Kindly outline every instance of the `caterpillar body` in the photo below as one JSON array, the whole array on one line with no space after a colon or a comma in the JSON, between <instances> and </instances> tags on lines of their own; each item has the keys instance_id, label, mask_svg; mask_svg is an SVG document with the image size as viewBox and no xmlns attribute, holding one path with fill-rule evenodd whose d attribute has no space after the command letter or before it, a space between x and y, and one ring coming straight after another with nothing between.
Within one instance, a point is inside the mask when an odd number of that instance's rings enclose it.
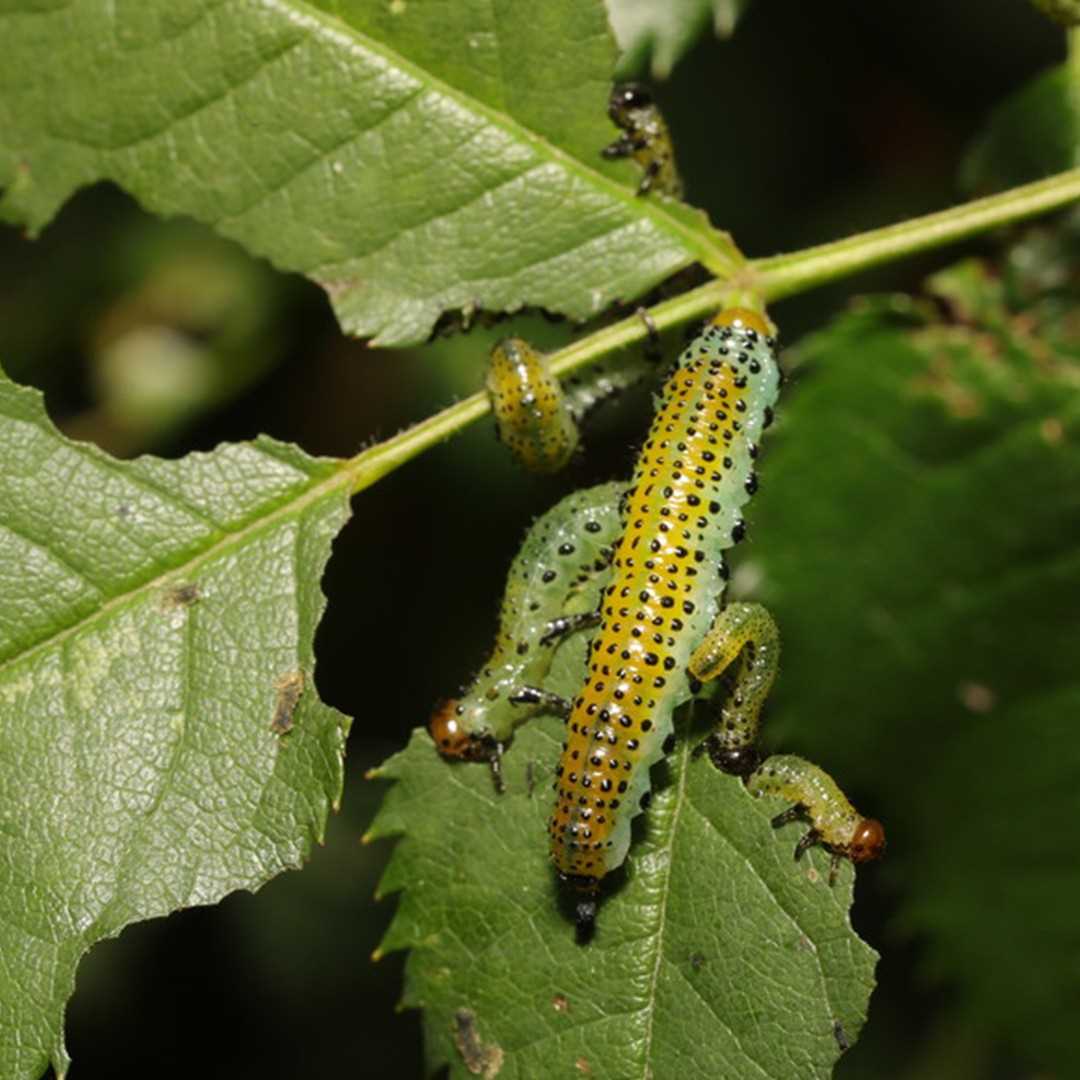
<instances>
[{"instance_id":1,"label":"caterpillar body","mask_svg":"<svg viewBox=\"0 0 1080 1080\"><path fill-rule=\"evenodd\" d=\"M537 689L546 677L558 642L569 632L593 622L600 590L610 577L612 547L621 530L618 505L626 483L610 483L570 494L537 520L531 528L508 574L494 650L462 697L440 705L430 721L430 730L438 750L449 759L489 761L500 786L499 757L516 727L552 703Z\"/></svg>"},{"instance_id":2,"label":"caterpillar body","mask_svg":"<svg viewBox=\"0 0 1080 1080\"><path fill-rule=\"evenodd\" d=\"M671 136L667 124L648 91L641 84L626 83L615 85L610 95L608 109L609 117L622 131L618 138L601 151L605 158L631 157L642 167L643 175L638 187L639 195L655 190L676 199L681 198L683 189L675 161Z\"/></svg>"},{"instance_id":3,"label":"caterpillar body","mask_svg":"<svg viewBox=\"0 0 1080 1080\"><path fill-rule=\"evenodd\" d=\"M615 365L596 364L585 374L569 378L564 387L551 372L545 355L521 338L506 338L495 344L489 356L485 384L495 417L497 436L509 449L519 464L531 472L552 473L564 467L572 458L579 444L578 423L595 407L636 383L656 366L652 356L632 356Z\"/></svg>"},{"instance_id":4,"label":"caterpillar body","mask_svg":"<svg viewBox=\"0 0 1080 1080\"><path fill-rule=\"evenodd\" d=\"M649 787L649 770L663 755L675 708L691 696L690 660L719 613L723 587L723 552L743 537L741 508L757 485L753 469L759 436L770 421L780 382L769 329L760 314L731 308L718 314L685 350L664 387L657 412L638 459L623 511L623 532L614 550L612 580L603 593L600 626L591 643L586 682L572 703L566 744L557 771L557 801L549 826L553 860L560 874L586 892L594 892L600 880L623 862L630 842L630 823Z\"/></svg>"},{"instance_id":5,"label":"caterpillar body","mask_svg":"<svg viewBox=\"0 0 1080 1080\"><path fill-rule=\"evenodd\" d=\"M508 338L496 343L490 354L486 379L486 386L495 416L498 435L518 461L529 470L542 473L556 472L569 461L578 445L577 423L557 378L549 372L545 356L521 338Z\"/></svg>"},{"instance_id":6,"label":"caterpillar body","mask_svg":"<svg viewBox=\"0 0 1080 1080\"><path fill-rule=\"evenodd\" d=\"M816 765L794 755L773 755L766 759L746 780L747 789L756 796L769 795L779 796L793 805L773 819L773 825L778 826L800 818L807 818L812 826L799 841L794 851L797 860L810 845L821 844L833 855L829 882L834 881L840 861L846 857L856 864L880 857L885 848L884 828L878 820L861 817L832 778Z\"/></svg>"}]
</instances>

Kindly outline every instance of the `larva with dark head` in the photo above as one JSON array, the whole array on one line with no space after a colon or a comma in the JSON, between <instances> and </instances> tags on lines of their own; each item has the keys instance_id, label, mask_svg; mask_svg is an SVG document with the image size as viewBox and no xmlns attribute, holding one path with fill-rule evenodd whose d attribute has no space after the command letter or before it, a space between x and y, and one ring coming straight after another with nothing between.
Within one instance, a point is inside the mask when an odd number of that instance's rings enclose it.
<instances>
[{"instance_id":1,"label":"larva with dark head","mask_svg":"<svg viewBox=\"0 0 1080 1080\"><path fill-rule=\"evenodd\" d=\"M611 119L622 131L618 138L602 151L604 158L632 157L644 172L638 188L639 195L655 190L676 199L682 198L682 183L676 166L671 136L667 124L647 89L637 83L625 83L614 86L609 99L608 113Z\"/></svg>"},{"instance_id":2,"label":"larva with dark head","mask_svg":"<svg viewBox=\"0 0 1080 1080\"><path fill-rule=\"evenodd\" d=\"M817 766L794 755L772 755L746 779L747 789L756 796L773 795L781 797L794 805L772 820L775 827L800 818L809 820L811 827L795 847L796 860L810 847L819 844L832 854L830 881L834 880L840 860L845 857L856 863L877 859L883 854L885 846L884 828L878 820L863 817L852 805L832 778Z\"/></svg>"},{"instance_id":3,"label":"larva with dark head","mask_svg":"<svg viewBox=\"0 0 1080 1080\"><path fill-rule=\"evenodd\" d=\"M565 746L557 771L557 799L549 828L553 859L559 874L591 898L604 876L623 862L630 842L630 824L650 786L649 770L663 755L675 708L691 697L690 660L720 612L723 589L723 553L745 533L740 510L756 486L754 467L758 440L769 423L781 380L769 327L759 313L732 308L717 315L681 355L662 392L659 407L639 456L623 510L623 531L615 547L612 579L601 600L601 625L592 639L584 684L572 703ZM589 918L588 900L578 913L582 922Z\"/></svg>"},{"instance_id":4,"label":"larva with dark head","mask_svg":"<svg viewBox=\"0 0 1080 1080\"><path fill-rule=\"evenodd\" d=\"M610 483L570 494L536 521L509 569L494 650L461 698L443 703L430 719L430 730L438 750L449 759L490 761L499 784L499 758L516 727L553 703L537 689L543 684L559 641L568 633L593 622L600 591L610 577L612 545L621 531L618 505L625 483Z\"/></svg>"}]
</instances>

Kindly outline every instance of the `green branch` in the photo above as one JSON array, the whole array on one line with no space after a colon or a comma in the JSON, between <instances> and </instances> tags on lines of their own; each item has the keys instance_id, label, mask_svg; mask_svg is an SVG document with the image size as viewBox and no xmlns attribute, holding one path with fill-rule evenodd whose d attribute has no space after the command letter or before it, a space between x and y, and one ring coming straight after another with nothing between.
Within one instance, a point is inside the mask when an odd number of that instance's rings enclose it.
<instances>
[{"instance_id":1,"label":"green branch","mask_svg":"<svg viewBox=\"0 0 1080 1080\"><path fill-rule=\"evenodd\" d=\"M978 233L1056 209L1080 198L1080 167L1009 191L918 218L798 252L755 260L730 280L715 280L648 309L648 314L659 331L702 318L721 308L732 293L755 293L772 302L872 267L963 240ZM489 411L486 394L477 393L358 455L345 465L354 492L360 491L422 452L457 433ZM560 378L613 352L640 343L647 333L645 322L638 314L591 333L550 355L551 368Z\"/></svg>"},{"instance_id":2,"label":"green branch","mask_svg":"<svg viewBox=\"0 0 1080 1080\"><path fill-rule=\"evenodd\" d=\"M922 217L794 253L754 261L750 264L758 286L767 300L776 300L887 262L963 240L984 231L1053 210L1080 198L1080 172L1078 168L995 195Z\"/></svg>"}]
</instances>

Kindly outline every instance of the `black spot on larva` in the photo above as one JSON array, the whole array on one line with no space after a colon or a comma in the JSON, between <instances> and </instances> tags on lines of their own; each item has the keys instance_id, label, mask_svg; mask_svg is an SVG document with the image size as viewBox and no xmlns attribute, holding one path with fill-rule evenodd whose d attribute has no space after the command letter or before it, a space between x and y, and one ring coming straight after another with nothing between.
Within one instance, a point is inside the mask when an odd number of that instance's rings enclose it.
<instances>
[{"instance_id":1,"label":"black spot on larva","mask_svg":"<svg viewBox=\"0 0 1080 1080\"><path fill-rule=\"evenodd\" d=\"M745 537L746 529L745 524L741 519L735 523L732 529L731 536L734 543L740 542Z\"/></svg>"},{"instance_id":2,"label":"black spot on larva","mask_svg":"<svg viewBox=\"0 0 1080 1080\"><path fill-rule=\"evenodd\" d=\"M647 791L642 794L639 804L641 810L644 811L648 810L652 800L652 795L651 791Z\"/></svg>"},{"instance_id":3,"label":"black spot on larva","mask_svg":"<svg viewBox=\"0 0 1080 1080\"><path fill-rule=\"evenodd\" d=\"M758 480L755 472L750 472L744 482L744 487L748 494L753 495L758 489Z\"/></svg>"},{"instance_id":4,"label":"black spot on larva","mask_svg":"<svg viewBox=\"0 0 1080 1080\"><path fill-rule=\"evenodd\" d=\"M557 552L561 555L566 556L573 554L575 550L575 546L571 543L567 542L560 545Z\"/></svg>"},{"instance_id":5,"label":"black spot on larva","mask_svg":"<svg viewBox=\"0 0 1080 1080\"><path fill-rule=\"evenodd\" d=\"M542 574L542 582L546 584L555 580L557 576L556 571L548 569Z\"/></svg>"}]
</instances>

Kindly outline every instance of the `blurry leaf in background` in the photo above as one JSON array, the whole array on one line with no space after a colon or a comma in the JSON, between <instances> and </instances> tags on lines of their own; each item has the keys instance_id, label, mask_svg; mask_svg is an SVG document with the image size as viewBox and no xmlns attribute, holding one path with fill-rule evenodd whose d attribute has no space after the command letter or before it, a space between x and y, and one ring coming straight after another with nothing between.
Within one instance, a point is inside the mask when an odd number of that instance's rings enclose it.
<instances>
[{"instance_id":1,"label":"blurry leaf in background","mask_svg":"<svg viewBox=\"0 0 1080 1080\"><path fill-rule=\"evenodd\" d=\"M1049 17L1065 26L1073 26L1080 25L1080 0L1031 0L1034 6Z\"/></svg>"},{"instance_id":2,"label":"blurry leaf in background","mask_svg":"<svg viewBox=\"0 0 1080 1080\"><path fill-rule=\"evenodd\" d=\"M963 163L960 180L964 189L973 194L984 194L1027 182L1077 166L1080 162L1080 59L1075 58L1043 73L994 110L983 133L969 151Z\"/></svg>"},{"instance_id":3,"label":"blurry leaf in background","mask_svg":"<svg viewBox=\"0 0 1080 1080\"><path fill-rule=\"evenodd\" d=\"M127 456L167 439L207 411L237 396L264 374L281 356L285 339L278 324L284 292L278 277L264 264L201 229L143 228L140 278L100 316L87 344L97 407L66 422L65 429L70 436L90 439L111 453Z\"/></svg>"},{"instance_id":4,"label":"blurry leaf in background","mask_svg":"<svg viewBox=\"0 0 1080 1080\"><path fill-rule=\"evenodd\" d=\"M704 33L710 29L720 38L729 38L734 32L736 23L752 0L668 0L664 4L653 0L607 0L608 13L622 54L616 72L621 77L629 77L647 70L654 79L665 80L676 64Z\"/></svg>"},{"instance_id":5,"label":"blurry leaf in background","mask_svg":"<svg viewBox=\"0 0 1080 1080\"><path fill-rule=\"evenodd\" d=\"M549 719L520 730L504 761L508 791L498 797L485 764L451 765L440 759L426 732L416 732L407 748L375 772L393 782L368 837L401 836L380 887L382 893L402 892L382 950L409 948L404 1004L424 1008L427 1061L432 1071L448 1062L453 1078L471 1075L459 1031L463 1013L478 1038L509 1072L527 1077L587 1075L599 1080L618 1080L630 1076L717 1076L828 1077L841 1051L837 1030L853 1043L865 1019L876 954L854 934L847 919L854 873L845 863L836 887L829 886L828 855L816 850L796 864L791 855L805 824L774 831L769 818L784 807L775 800L755 802L736 779L720 774L706 758L689 761L693 738L683 724L679 747L655 773L651 809L637 823L627 867L607 881L592 942L576 944L569 900L559 892L550 862L546 828L563 724ZM571 696L580 684L585 644L580 635L558 651L549 687Z\"/></svg>"},{"instance_id":6,"label":"blurry leaf in background","mask_svg":"<svg viewBox=\"0 0 1080 1080\"><path fill-rule=\"evenodd\" d=\"M0 77L0 217L38 231L76 188L112 178L154 213L191 215L282 268L302 272L327 289L345 331L391 345L420 341L447 309L515 310L529 304L583 319L640 292L690 262L728 269L738 260L727 235L708 230L702 214L675 202L637 198L635 166L601 159L614 131L604 112L616 52L601 0L556 0L541 7L511 4L496 17L483 0L441 5L340 2L221 5L214 0L151 0L117 9L109 0L80 0L59 8L5 5L0 22L7 58Z\"/></svg>"},{"instance_id":7,"label":"blurry leaf in background","mask_svg":"<svg viewBox=\"0 0 1080 1080\"><path fill-rule=\"evenodd\" d=\"M256 888L277 874L302 864L341 791L346 717L321 703L313 686L314 634L325 603L319 584L332 540L348 516L348 486L332 482L340 466L266 438L173 462L146 458L123 465L92 447L61 438L47 419L39 394L0 378L0 578L5 584L0 630L0 947L9 976L0 983L0 1075L36 1080L51 1058L59 1074L66 1069L61 1023L79 959L94 942L118 934L126 924L192 905L215 903L231 890Z\"/></svg>"},{"instance_id":8,"label":"blurry leaf in background","mask_svg":"<svg viewBox=\"0 0 1080 1080\"><path fill-rule=\"evenodd\" d=\"M1073 1020L1080 995L1080 865L1075 856L1080 804L1080 621L1080 242L1080 216L1036 228L999 261L965 260L928 282L939 308L900 298L864 302L788 354L798 365L762 468L762 489L749 514L759 596L775 611L784 639L784 661L765 735L770 746L795 750L825 764L889 830L890 848L881 875L896 893L895 929L923 942L921 972L933 982L958 990L955 1024L1062 1076L1080 1072L1080 1049Z\"/></svg>"},{"instance_id":9,"label":"blurry leaf in background","mask_svg":"<svg viewBox=\"0 0 1080 1080\"><path fill-rule=\"evenodd\" d=\"M289 278L193 221L152 219L115 187L102 184L79 194L38 241L15 239L8 230L0 239L0 354L12 378L45 390L53 417L65 434L92 441L116 456L175 450L181 436L209 414L233 402L298 346L311 353L312 341L299 338L301 305L315 291L299 278Z\"/></svg>"}]
</instances>

